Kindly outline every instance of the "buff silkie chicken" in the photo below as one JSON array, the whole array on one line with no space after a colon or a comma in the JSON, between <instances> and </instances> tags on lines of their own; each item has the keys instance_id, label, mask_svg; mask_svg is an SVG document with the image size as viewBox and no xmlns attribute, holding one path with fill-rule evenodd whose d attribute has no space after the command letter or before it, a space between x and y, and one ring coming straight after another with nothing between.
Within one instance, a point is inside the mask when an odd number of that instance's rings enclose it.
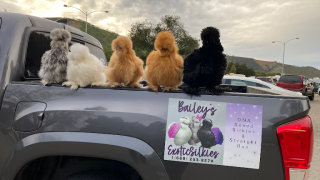
<instances>
[{"instance_id":1,"label":"buff silkie chicken","mask_svg":"<svg viewBox=\"0 0 320 180\"><path fill-rule=\"evenodd\" d=\"M203 29L201 33L201 38L203 45L201 48L195 50L189 55L185 58L184 63L184 72L183 82L188 86L183 89L189 94L199 94L201 86L203 87L208 91L213 93L223 90L219 85L222 83L222 79L225 73L227 65L227 60L225 54L223 54L224 49L223 48L220 41L220 34L218 29L213 27L208 27Z\"/></svg>"},{"instance_id":2,"label":"buff silkie chicken","mask_svg":"<svg viewBox=\"0 0 320 180\"><path fill-rule=\"evenodd\" d=\"M39 71L38 74L41 79L41 82L43 85L55 83L61 83L66 80L66 73L68 58L67 60L68 50L68 43L71 39L71 33L63 29L54 28L50 33L50 39L52 40L50 44L51 48L51 50L46 51L43 55L41 59L41 66Z\"/></svg>"},{"instance_id":3,"label":"buff silkie chicken","mask_svg":"<svg viewBox=\"0 0 320 180\"><path fill-rule=\"evenodd\" d=\"M183 59L178 53L178 48L175 42L175 38L170 32L166 31L161 31L157 36L155 41L154 46L156 50L152 51L147 58L146 64L145 75L146 80L148 84L147 88L157 92L159 87L163 85L163 92L168 91L174 90L178 90L178 86L182 84L183 72Z\"/></svg>"},{"instance_id":4,"label":"buff silkie chicken","mask_svg":"<svg viewBox=\"0 0 320 180\"><path fill-rule=\"evenodd\" d=\"M122 36L118 36L112 43L112 50L114 51L110 59L109 65L104 70L106 76L109 81L107 85L113 87L120 87L122 83L127 87L140 88L144 87L139 83L143 77L144 73L143 68L143 62L140 58L136 56L135 52L132 48L132 41L128 37Z\"/></svg>"}]
</instances>

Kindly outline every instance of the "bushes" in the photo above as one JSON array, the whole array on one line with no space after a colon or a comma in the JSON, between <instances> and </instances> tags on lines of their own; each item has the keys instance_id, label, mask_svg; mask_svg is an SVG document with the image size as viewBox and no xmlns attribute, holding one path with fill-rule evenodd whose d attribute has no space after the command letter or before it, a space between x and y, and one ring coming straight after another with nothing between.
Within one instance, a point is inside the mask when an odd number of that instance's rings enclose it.
<instances>
[{"instance_id":1,"label":"bushes","mask_svg":"<svg viewBox=\"0 0 320 180\"><path fill-rule=\"evenodd\" d=\"M230 62L227 67L226 73L228 74L231 73L238 74L242 74L248 77L251 76L271 76L280 75L280 73L265 73L260 71L256 71L252 68L248 68L246 64L242 64Z\"/></svg>"}]
</instances>

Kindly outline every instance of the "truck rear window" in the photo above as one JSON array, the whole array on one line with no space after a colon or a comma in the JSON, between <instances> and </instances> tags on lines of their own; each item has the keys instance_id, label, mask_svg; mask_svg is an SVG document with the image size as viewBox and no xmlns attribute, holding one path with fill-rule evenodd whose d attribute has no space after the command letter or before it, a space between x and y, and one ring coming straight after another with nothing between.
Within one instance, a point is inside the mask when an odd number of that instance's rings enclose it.
<instances>
[{"instance_id":1,"label":"truck rear window","mask_svg":"<svg viewBox=\"0 0 320 180\"><path fill-rule=\"evenodd\" d=\"M250 81L243 80L237 79L225 79L223 78L222 84L238 85L239 86L255 86L269 89L271 88L262 84Z\"/></svg>"},{"instance_id":2,"label":"truck rear window","mask_svg":"<svg viewBox=\"0 0 320 180\"><path fill-rule=\"evenodd\" d=\"M30 34L27 51L25 68L24 77L27 78L38 78L38 72L40 68L41 63L41 59L43 55L46 51L51 49L50 44L51 40L49 34L37 32L33 32Z\"/></svg>"},{"instance_id":3,"label":"truck rear window","mask_svg":"<svg viewBox=\"0 0 320 180\"><path fill-rule=\"evenodd\" d=\"M257 78L257 79L267 82L272 82L271 78Z\"/></svg>"},{"instance_id":4,"label":"truck rear window","mask_svg":"<svg viewBox=\"0 0 320 180\"><path fill-rule=\"evenodd\" d=\"M28 45L26 59L24 75L25 78L30 79L38 79L38 72L40 69L41 63L41 59L44 53L49 50L51 49L50 44L51 41L49 33L39 32L32 32L30 35ZM85 44L89 49L91 53L95 55L99 60L103 62L104 65L106 65L106 59L103 50L90 44L81 42L74 39L72 39L69 43L69 48L72 44L77 43Z\"/></svg>"},{"instance_id":5,"label":"truck rear window","mask_svg":"<svg viewBox=\"0 0 320 180\"><path fill-rule=\"evenodd\" d=\"M301 81L302 81L300 76L281 76L279 80L279 82L288 83L301 83Z\"/></svg>"}]
</instances>

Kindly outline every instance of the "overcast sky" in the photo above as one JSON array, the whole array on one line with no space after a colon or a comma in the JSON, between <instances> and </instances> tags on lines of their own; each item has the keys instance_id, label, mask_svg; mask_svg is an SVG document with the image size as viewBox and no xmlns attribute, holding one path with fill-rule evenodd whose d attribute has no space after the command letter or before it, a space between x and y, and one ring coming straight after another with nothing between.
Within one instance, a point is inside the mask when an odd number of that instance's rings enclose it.
<instances>
[{"instance_id":1,"label":"overcast sky","mask_svg":"<svg viewBox=\"0 0 320 180\"><path fill-rule=\"evenodd\" d=\"M50 0L45 1L41 0L0 0L0 12L6 9L11 12L23 13L41 17L67 17L80 18L85 20L85 16L77 10L72 8L64 8L63 4L72 5L86 11L90 12L96 10L108 10L109 14L103 13L97 13L91 14L88 18L89 22L103 28L107 28L120 34L126 34L132 23L148 19L154 23L158 23L162 16L175 14L180 16L187 30L193 36L200 39L200 33L203 28L209 26L213 26L219 28L221 33L221 41L225 49L225 54L264 60L282 62L283 49L283 45L279 43L270 43L273 41L286 41L297 37L301 39L290 41L286 46L285 64L301 66L312 66L320 69L320 0L223 0L178 0L174 1L168 0L71 0L60 1Z\"/></svg>"}]
</instances>

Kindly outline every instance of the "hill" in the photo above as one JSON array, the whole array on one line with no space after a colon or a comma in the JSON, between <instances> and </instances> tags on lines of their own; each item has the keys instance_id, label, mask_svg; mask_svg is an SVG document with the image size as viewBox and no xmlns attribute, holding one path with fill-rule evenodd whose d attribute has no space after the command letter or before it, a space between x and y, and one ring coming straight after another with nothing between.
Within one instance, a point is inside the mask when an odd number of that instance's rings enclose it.
<instances>
[{"instance_id":1,"label":"hill","mask_svg":"<svg viewBox=\"0 0 320 180\"><path fill-rule=\"evenodd\" d=\"M102 29L96 26L89 23L87 25L87 33L99 40L101 44L103 47L105 53L108 60L110 59L112 52L111 47L111 43L118 35L118 34L109 30ZM45 18L54 21L61 19L68 19L67 24L76 28L80 29L81 31L85 32L86 24L86 22L79 19L75 19L58 17L52 17L48 18Z\"/></svg>"},{"instance_id":2,"label":"hill","mask_svg":"<svg viewBox=\"0 0 320 180\"><path fill-rule=\"evenodd\" d=\"M232 56L227 56L228 63L229 62L230 62L242 64L246 64L248 68L252 68L257 71L265 72L263 68L256 62L255 63L255 59L242 57Z\"/></svg>"},{"instance_id":3,"label":"hill","mask_svg":"<svg viewBox=\"0 0 320 180\"><path fill-rule=\"evenodd\" d=\"M227 56L228 63L230 62L242 64L246 64L248 68L252 68L256 71L259 71L267 73L281 73L282 68L282 64L277 62L264 61L251 58L232 56ZM114 39L119 35L116 33L106 29L102 29L92 24L88 23L87 30L89 34L99 40L103 47L107 58L109 60L112 53L111 47L111 43L113 39ZM291 74L302 75L306 76L310 78L316 77L320 77L320 70L313 67L305 66L307 67L301 67L290 65L285 64L284 69L284 74ZM74 27L79 29L85 33L85 22L79 19L75 19L58 17L51 17L49 18L45 18L55 21L59 19L68 19L67 24Z\"/></svg>"},{"instance_id":4,"label":"hill","mask_svg":"<svg viewBox=\"0 0 320 180\"><path fill-rule=\"evenodd\" d=\"M282 69L282 63L268 61L258 60L251 58L240 57L234 56L227 56L228 63L229 62L230 62L242 64L246 64L248 68L253 68L254 70L263 72L268 73L281 73ZM320 77L320 70L317 69L313 67L308 66L300 67L292 65L289 65L285 64L284 67L284 74L304 75L310 78L316 77Z\"/></svg>"}]
</instances>

